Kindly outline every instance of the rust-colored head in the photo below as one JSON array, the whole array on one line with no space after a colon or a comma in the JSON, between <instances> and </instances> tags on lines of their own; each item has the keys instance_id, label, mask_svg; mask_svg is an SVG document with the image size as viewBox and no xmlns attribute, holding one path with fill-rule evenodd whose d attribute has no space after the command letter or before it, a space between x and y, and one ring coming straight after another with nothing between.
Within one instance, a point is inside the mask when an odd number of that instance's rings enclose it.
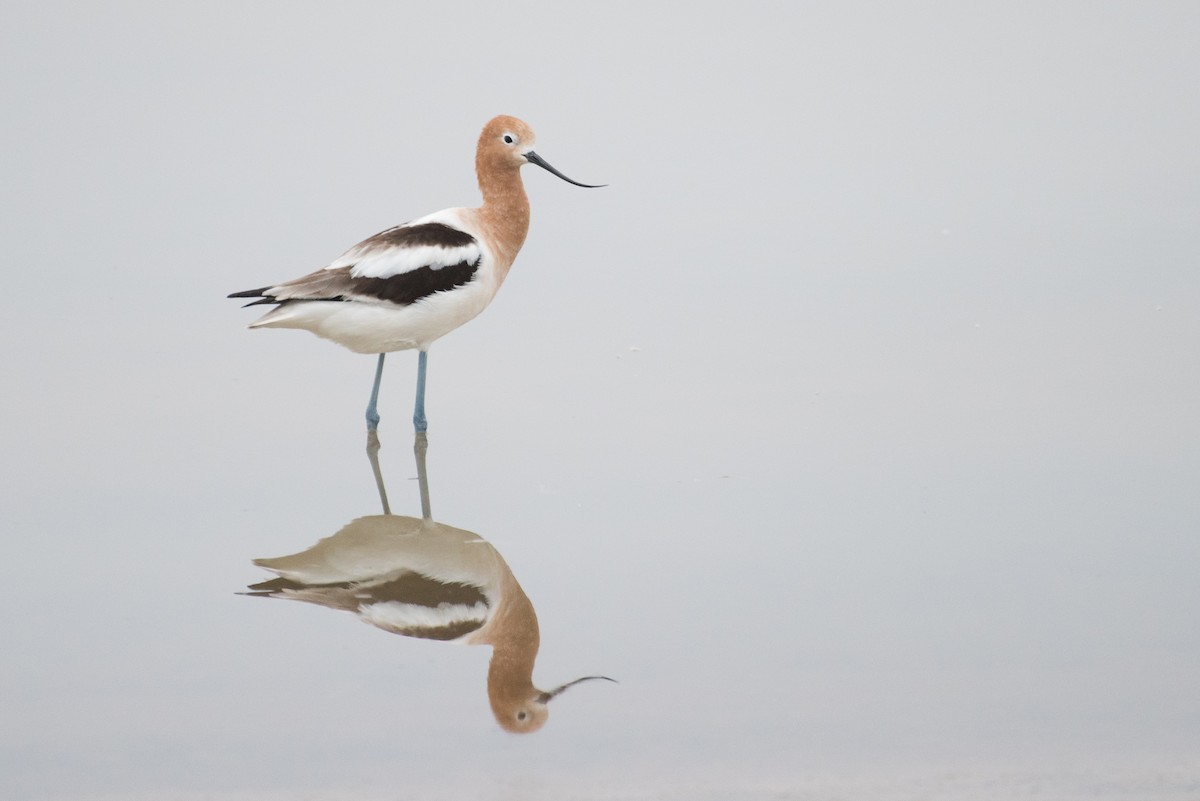
<instances>
[{"instance_id":1,"label":"rust-colored head","mask_svg":"<svg viewBox=\"0 0 1200 801\"><path fill-rule=\"evenodd\" d=\"M489 121L482 131L477 145L476 166L481 184L485 184L515 172L526 163L534 163L571 184L587 188L596 188L603 185L590 185L579 183L560 172L534 152L535 134L527 124L515 117L500 115Z\"/></svg>"},{"instance_id":2,"label":"rust-colored head","mask_svg":"<svg viewBox=\"0 0 1200 801\"><path fill-rule=\"evenodd\" d=\"M498 724L507 732L517 734L531 733L540 730L548 719L549 709L545 702L538 700L536 692L524 698L501 699L490 698L493 714Z\"/></svg>"},{"instance_id":3,"label":"rust-colored head","mask_svg":"<svg viewBox=\"0 0 1200 801\"><path fill-rule=\"evenodd\" d=\"M532 149L535 142L535 134L527 124L517 118L505 115L496 116L486 124L478 140L476 161L479 172L504 172L515 171L528 161L524 154Z\"/></svg>"},{"instance_id":4,"label":"rust-colored head","mask_svg":"<svg viewBox=\"0 0 1200 801\"><path fill-rule=\"evenodd\" d=\"M548 703L570 687L585 681L600 679L610 681L616 681L604 676L590 676L574 680L549 691L541 691L532 686L528 678L523 676L522 681L514 682L509 686L504 687L490 675L489 688L489 698L495 718L501 727L511 733L531 733L537 731L546 723L549 713Z\"/></svg>"}]
</instances>

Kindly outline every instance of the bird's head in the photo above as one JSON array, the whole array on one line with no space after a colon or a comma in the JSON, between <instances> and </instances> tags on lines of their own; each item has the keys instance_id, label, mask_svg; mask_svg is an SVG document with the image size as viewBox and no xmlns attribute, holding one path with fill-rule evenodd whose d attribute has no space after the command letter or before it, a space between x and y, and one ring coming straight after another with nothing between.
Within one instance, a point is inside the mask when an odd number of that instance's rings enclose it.
<instances>
[{"instance_id":1,"label":"bird's head","mask_svg":"<svg viewBox=\"0 0 1200 801\"><path fill-rule=\"evenodd\" d=\"M498 171L516 170L527 163L535 164L569 183L586 188L597 188L605 185L587 185L571 179L552 166L534 151L536 138L532 129L520 119L501 114L489 121L482 131L477 147L477 166L481 173L487 170Z\"/></svg>"},{"instance_id":2,"label":"bird's head","mask_svg":"<svg viewBox=\"0 0 1200 801\"><path fill-rule=\"evenodd\" d=\"M569 682L549 691L543 691L531 688L532 692L521 697L502 696L493 694L490 699L494 715L500 726L510 733L531 733L537 731L546 723L549 713L549 702L571 687L584 681L601 679L615 682L615 680L604 676L588 676Z\"/></svg>"}]
</instances>

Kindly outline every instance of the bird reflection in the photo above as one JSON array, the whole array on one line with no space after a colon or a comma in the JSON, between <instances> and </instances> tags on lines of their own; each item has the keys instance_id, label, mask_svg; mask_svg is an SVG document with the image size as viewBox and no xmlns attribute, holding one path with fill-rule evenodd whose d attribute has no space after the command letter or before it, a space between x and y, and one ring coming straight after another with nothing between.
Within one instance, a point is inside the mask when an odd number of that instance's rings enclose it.
<instances>
[{"instance_id":1,"label":"bird reflection","mask_svg":"<svg viewBox=\"0 0 1200 801\"><path fill-rule=\"evenodd\" d=\"M254 563L278 575L274 579L251 585L247 595L295 600L351 612L365 622L389 632L405 636L493 647L487 682L490 705L498 724L508 732L527 733L539 730L549 717L548 703L574 684L595 679L613 680L603 676L587 676L543 692L533 685L532 675L541 637L534 608L499 552L479 535L432 520L425 463L426 435L417 434L415 449L423 512L422 519L390 514L377 457L379 445L376 437L368 440L368 450L385 514L360 517L303 552L275 558L254 559Z\"/></svg>"}]
</instances>

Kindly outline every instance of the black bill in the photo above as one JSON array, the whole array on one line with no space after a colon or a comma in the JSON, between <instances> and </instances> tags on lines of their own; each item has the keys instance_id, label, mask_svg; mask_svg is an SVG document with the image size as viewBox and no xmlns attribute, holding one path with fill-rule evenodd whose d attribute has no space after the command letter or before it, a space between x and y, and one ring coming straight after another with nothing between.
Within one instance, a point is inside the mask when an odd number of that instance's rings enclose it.
<instances>
[{"instance_id":1,"label":"black bill","mask_svg":"<svg viewBox=\"0 0 1200 801\"><path fill-rule=\"evenodd\" d=\"M524 155L527 161L541 167L567 182L577 186L588 188L599 188L607 185L587 185L571 179L555 168L533 151L528 151Z\"/></svg>"}]
</instances>

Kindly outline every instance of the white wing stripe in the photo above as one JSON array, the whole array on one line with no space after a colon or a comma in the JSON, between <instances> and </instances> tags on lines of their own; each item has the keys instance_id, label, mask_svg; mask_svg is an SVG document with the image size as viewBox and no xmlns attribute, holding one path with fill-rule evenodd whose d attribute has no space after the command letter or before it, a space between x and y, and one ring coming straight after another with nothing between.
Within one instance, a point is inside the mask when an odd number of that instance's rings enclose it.
<instances>
[{"instance_id":1,"label":"white wing stripe","mask_svg":"<svg viewBox=\"0 0 1200 801\"><path fill-rule=\"evenodd\" d=\"M427 245L415 247L400 247L392 246L362 253L352 250L328 265L325 269L335 269L351 266L351 277L362 278L387 278L423 267L437 269L462 263L474 264L481 258L481 249L476 245L451 248Z\"/></svg>"},{"instance_id":2,"label":"white wing stripe","mask_svg":"<svg viewBox=\"0 0 1200 801\"><path fill-rule=\"evenodd\" d=\"M484 623L488 614L488 607L480 602L470 606L462 604L443 604L433 608L393 601L361 605L359 615L366 621L381 628L402 629L413 629L446 627L461 623L474 622Z\"/></svg>"}]
</instances>

